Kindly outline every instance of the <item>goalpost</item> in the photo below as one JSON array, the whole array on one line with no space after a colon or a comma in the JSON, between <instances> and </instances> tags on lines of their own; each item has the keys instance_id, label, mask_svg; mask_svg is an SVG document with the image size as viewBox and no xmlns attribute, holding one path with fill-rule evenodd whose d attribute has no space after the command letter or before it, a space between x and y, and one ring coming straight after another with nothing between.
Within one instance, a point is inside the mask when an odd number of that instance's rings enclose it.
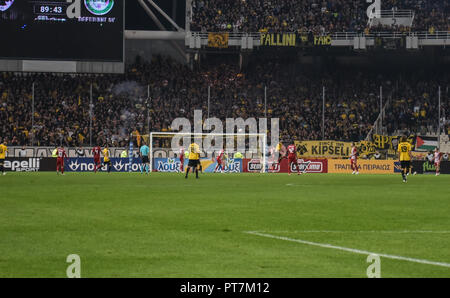
<instances>
[{"instance_id":1,"label":"goalpost","mask_svg":"<svg viewBox=\"0 0 450 298\"><path fill-rule=\"evenodd\" d=\"M261 166L261 173L266 173L267 158L265 153L267 142L267 135L263 133L192 133L170 132L151 132L148 138L148 144L150 148L150 168L152 172L154 167L155 151L158 150L163 151L167 157L172 157L179 156L181 147L187 153L189 145L193 142L199 145L201 153L201 159L210 159L218 154L222 149L229 157L233 157L238 152L242 154L243 158L254 159L259 159Z\"/></svg>"}]
</instances>

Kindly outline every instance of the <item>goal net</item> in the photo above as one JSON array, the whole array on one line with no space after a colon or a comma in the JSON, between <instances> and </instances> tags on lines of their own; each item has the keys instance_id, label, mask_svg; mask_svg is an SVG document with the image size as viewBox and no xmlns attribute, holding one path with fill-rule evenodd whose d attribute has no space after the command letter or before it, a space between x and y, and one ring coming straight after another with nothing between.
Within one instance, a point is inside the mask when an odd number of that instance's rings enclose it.
<instances>
[{"instance_id":1,"label":"goal net","mask_svg":"<svg viewBox=\"0 0 450 298\"><path fill-rule=\"evenodd\" d=\"M243 172L244 160L252 160L259 163L259 167L252 171L261 172L266 172L266 155L264 154L267 142L267 134L243 133L226 134L228 133L183 133L161 132L152 132L147 136L142 136L142 140L150 146L150 163L152 171L173 172L178 172L185 169L188 162L189 144L196 143L200 149L200 159L203 172L214 172L217 165L217 157L223 152L222 158L223 162L221 168L221 172ZM182 153L185 158L180 159ZM183 165L180 163L183 159Z\"/></svg>"}]
</instances>

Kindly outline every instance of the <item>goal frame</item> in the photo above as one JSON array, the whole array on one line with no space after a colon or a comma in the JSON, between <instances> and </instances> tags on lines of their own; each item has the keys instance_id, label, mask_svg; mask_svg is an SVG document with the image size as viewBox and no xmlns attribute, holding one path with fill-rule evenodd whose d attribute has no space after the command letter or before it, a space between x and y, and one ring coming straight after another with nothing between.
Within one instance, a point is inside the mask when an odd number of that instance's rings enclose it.
<instances>
[{"instance_id":1,"label":"goal frame","mask_svg":"<svg viewBox=\"0 0 450 298\"><path fill-rule=\"evenodd\" d=\"M267 160L265 152L267 145L267 133L193 133L185 132L187 133L179 132L150 132L149 137L150 157L149 155L150 163L150 171L154 170L153 169L153 137L156 136L161 135L184 136L220 136L224 137L231 136L237 137L235 136L255 137L262 138L262 142L263 142L261 150L262 154L262 168L261 173L267 173L266 168Z\"/></svg>"}]
</instances>

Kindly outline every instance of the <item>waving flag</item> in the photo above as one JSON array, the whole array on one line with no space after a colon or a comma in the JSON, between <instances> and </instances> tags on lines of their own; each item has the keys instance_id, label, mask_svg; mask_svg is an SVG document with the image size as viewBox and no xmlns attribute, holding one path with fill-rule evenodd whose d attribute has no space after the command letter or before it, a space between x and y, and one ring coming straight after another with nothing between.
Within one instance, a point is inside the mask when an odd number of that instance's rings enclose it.
<instances>
[{"instance_id":1,"label":"waving flag","mask_svg":"<svg viewBox=\"0 0 450 298\"><path fill-rule=\"evenodd\" d=\"M431 137L417 136L416 141L416 150L419 151L427 151L434 150L439 145L438 142L438 138L436 137Z\"/></svg>"}]
</instances>

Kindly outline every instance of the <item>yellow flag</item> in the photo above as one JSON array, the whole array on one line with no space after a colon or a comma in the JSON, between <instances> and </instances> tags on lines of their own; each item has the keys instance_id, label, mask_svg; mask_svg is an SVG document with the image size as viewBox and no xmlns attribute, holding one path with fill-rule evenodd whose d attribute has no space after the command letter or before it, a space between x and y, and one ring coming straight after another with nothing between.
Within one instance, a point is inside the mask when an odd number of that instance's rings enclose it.
<instances>
[{"instance_id":1,"label":"yellow flag","mask_svg":"<svg viewBox=\"0 0 450 298\"><path fill-rule=\"evenodd\" d=\"M227 33L209 33L208 36L208 47L219 48L228 48L228 44L229 34Z\"/></svg>"}]
</instances>

